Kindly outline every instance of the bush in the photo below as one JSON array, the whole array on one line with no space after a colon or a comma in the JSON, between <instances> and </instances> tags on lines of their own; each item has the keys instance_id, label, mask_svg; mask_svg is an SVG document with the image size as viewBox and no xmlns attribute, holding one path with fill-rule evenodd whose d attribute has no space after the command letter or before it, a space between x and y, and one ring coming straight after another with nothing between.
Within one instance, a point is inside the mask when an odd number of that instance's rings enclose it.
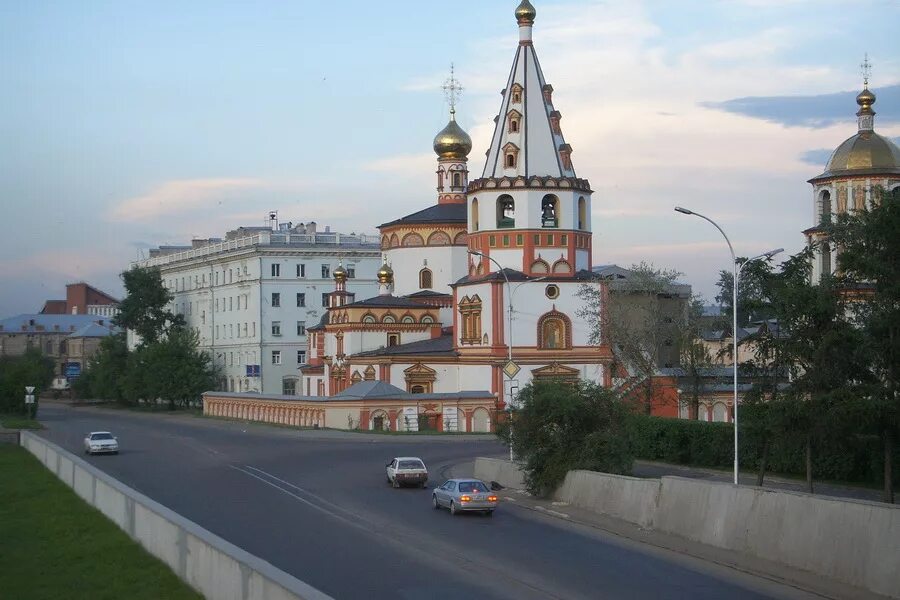
<instances>
[{"instance_id":1,"label":"bush","mask_svg":"<svg viewBox=\"0 0 900 600\"><path fill-rule=\"evenodd\" d=\"M628 417L628 435L634 457L640 459L703 467L729 468L733 466L733 426L729 423L716 423L633 414ZM813 445L813 474L816 479L881 484L884 472L882 442L877 436L851 435L831 438L826 443ZM802 435L776 437L771 441L767 468L769 472L805 476L805 441ZM739 433L741 468L758 470L760 441L757 432L750 426L752 414L748 409L741 414L747 419L748 426ZM900 450L895 449L895 464L900 464ZM900 470L894 469L895 482L900 483Z\"/></svg>"},{"instance_id":2,"label":"bush","mask_svg":"<svg viewBox=\"0 0 900 600\"><path fill-rule=\"evenodd\" d=\"M584 381L576 383L536 382L524 387L518 396L523 408L514 413L511 426L507 431L517 458L523 465L526 487L532 494L549 495L563 480L567 472L575 468L621 474L631 473L632 459L626 432L627 407L619 402L610 390Z\"/></svg>"},{"instance_id":3,"label":"bush","mask_svg":"<svg viewBox=\"0 0 900 600\"><path fill-rule=\"evenodd\" d=\"M22 356L6 357L0 358L0 412L4 413L24 415L29 412L25 403L25 386L35 386L34 394L36 399L53 378L53 360L46 357L37 349L29 349ZM38 404L33 404L35 414Z\"/></svg>"}]
</instances>

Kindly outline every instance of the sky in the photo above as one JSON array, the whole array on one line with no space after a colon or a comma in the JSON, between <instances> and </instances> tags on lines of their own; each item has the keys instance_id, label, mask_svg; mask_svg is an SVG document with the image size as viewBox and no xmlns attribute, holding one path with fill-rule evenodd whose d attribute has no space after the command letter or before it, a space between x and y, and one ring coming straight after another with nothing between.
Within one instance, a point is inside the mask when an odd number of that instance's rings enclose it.
<instances>
[{"instance_id":1,"label":"sky","mask_svg":"<svg viewBox=\"0 0 900 600\"><path fill-rule=\"evenodd\" d=\"M39 311L45 299L64 298L66 282L86 281L117 296L123 292L118 274L153 247L213 236L242 225L261 225L269 210L278 210L281 221L315 222L338 231L376 233L376 225L435 204L433 136L447 123L447 104L440 89L452 63L464 88L456 117L473 139L469 173L479 175L519 35L512 15L518 0L280 2L129 0L0 2L0 204L4 231L0 238L0 317ZM724 241L709 223L672 212L677 204L714 218L729 235L739 255L754 255L780 246L792 254L804 246L801 231L813 224L811 178L822 172L830 151L856 132L855 95L861 88L860 64L866 52L873 65L870 87L876 94L876 132L900 139L900 49L895 38L900 6L898 0L568 0L533 0L537 13L533 38L579 176L590 180L593 190L594 264L632 265L643 261L677 271L707 299L713 299L718 270L731 267Z\"/></svg>"}]
</instances>

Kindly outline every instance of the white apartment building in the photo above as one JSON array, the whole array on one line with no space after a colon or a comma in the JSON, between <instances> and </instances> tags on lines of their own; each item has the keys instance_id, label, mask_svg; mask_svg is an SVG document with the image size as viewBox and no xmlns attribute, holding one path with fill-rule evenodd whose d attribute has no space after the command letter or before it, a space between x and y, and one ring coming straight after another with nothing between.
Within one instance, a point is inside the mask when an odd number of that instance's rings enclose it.
<instances>
[{"instance_id":1,"label":"white apartment building","mask_svg":"<svg viewBox=\"0 0 900 600\"><path fill-rule=\"evenodd\" d=\"M173 294L172 311L183 316L199 337L200 348L209 352L220 369L219 390L294 395L299 392L299 366L306 362L307 343L306 328L318 324L325 312L328 293L334 290L333 270L341 263L348 273L347 291L366 298L377 294L376 273L381 265L379 236L316 231L316 223L296 225L284 223L275 227L243 227L227 233L225 239L194 239L191 246L163 246L151 250L149 258L135 263L143 267L159 267L164 284Z\"/></svg>"}]
</instances>

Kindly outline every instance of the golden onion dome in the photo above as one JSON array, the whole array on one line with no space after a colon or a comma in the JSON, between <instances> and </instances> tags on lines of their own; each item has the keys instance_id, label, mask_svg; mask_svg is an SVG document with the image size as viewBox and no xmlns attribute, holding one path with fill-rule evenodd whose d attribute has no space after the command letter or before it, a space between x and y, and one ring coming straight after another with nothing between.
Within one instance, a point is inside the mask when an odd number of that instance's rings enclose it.
<instances>
[{"instance_id":1,"label":"golden onion dome","mask_svg":"<svg viewBox=\"0 0 900 600\"><path fill-rule=\"evenodd\" d=\"M340 262L338 266L333 272L333 276L336 282L342 282L346 281L347 277L347 272L344 268Z\"/></svg>"},{"instance_id":2,"label":"golden onion dome","mask_svg":"<svg viewBox=\"0 0 900 600\"><path fill-rule=\"evenodd\" d=\"M385 262L382 266L377 273L377 278L380 284L389 284L393 283L393 271L391 267Z\"/></svg>"},{"instance_id":3,"label":"golden onion dome","mask_svg":"<svg viewBox=\"0 0 900 600\"><path fill-rule=\"evenodd\" d=\"M876 95L867 88L866 88L856 96L856 100L857 104L863 108L869 108L876 102Z\"/></svg>"},{"instance_id":4,"label":"golden onion dome","mask_svg":"<svg viewBox=\"0 0 900 600\"><path fill-rule=\"evenodd\" d=\"M862 131L843 142L832 154L826 167L825 175L851 174L855 171L870 173L875 172L896 173L900 174L900 148L890 140L877 134L873 131Z\"/></svg>"},{"instance_id":5,"label":"golden onion dome","mask_svg":"<svg viewBox=\"0 0 900 600\"><path fill-rule=\"evenodd\" d=\"M515 11L515 15L516 19L519 24L531 24L534 22L536 15L536 10L529 0L522 0Z\"/></svg>"},{"instance_id":6,"label":"golden onion dome","mask_svg":"<svg viewBox=\"0 0 900 600\"><path fill-rule=\"evenodd\" d=\"M445 127L435 136L433 144L433 149L440 158L446 159L465 160L472 148L472 142L470 137L456 122L451 113L451 119Z\"/></svg>"}]
</instances>

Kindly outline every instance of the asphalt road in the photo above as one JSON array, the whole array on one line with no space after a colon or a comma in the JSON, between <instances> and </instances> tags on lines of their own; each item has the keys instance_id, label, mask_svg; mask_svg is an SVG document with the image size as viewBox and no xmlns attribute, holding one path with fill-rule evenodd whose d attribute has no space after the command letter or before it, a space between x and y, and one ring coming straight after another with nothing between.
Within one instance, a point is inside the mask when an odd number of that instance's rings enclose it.
<instances>
[{"instance_id":1,"label":"asphalt road","mask_svg":"<svg viewBox=\"0 0 900 600\"><path fill-rule=\"evenodd\" d=\"M491 518L478 515L451 516L430 506L430 489L392 489L385 481L383 465L396 455L420 455L429 467L434 485L454 467L481 455L498 455L504 450L496 441L482 437L404 437L296 430L181 416L155 415L48 404L41 405L42 435L78 454L86 431L110 430L120 438L120 455L86 457L90 463L218 535L338 599L457 599L461 598L544 599L552 598L593 599L615 598L696 599L819 598L772 581L506 504Z\"/></svg>"}]
</instances>

